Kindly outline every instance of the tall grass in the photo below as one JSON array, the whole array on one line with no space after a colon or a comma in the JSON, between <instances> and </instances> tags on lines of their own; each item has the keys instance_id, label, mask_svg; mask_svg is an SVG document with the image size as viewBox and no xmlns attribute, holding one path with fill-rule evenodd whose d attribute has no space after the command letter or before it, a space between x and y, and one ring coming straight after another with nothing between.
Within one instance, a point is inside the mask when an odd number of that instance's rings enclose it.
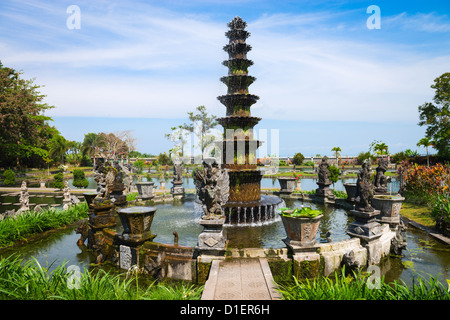
<instances>
[{"instance_id":1,"label":"tall grass","mask_svg":"<svg viewBox=\"0 0 450 320\"><path fill-rule=\"evenodd\" d=\"M135 274L128 275L124 273L113 274L100 269L92 271L85 270L81 273L77 286L68 285L72 279L73 273L69 272L65 265L58 266L51 272L46 268L41 266L35 258L26 262L15 256L11 256L0 261L0 299L5 300L12 299L29 300L135 300L140 299L163 300L195 300L200 299L203 288L185 284L174 284L170 285L142 280L142 277Z\"/></svg>"},{"instance_id":2,"label":"tall grass","mask_svg":"<svg viewBox=\"0 0 450 320\"><path fill-rule=\"evenodd\" d=\"M278 284L278 290L282 295L283 299L288 300L359 300L363 299L368 300L450 300L450 293L446 287L439 282L438 277L431 277L427 280L420 278L414 278L411 286L409 287L402 281L397 280L389 284L380 279L379 288L374 288L368 285L369 277L361 272L346 276L344 272L338 274L336 271L334 279L327 277L323 277L316 279L301 282L294 277L294 284Z\"/></svg>"},{"instance_id":3,"label":"tall grass","mask_svg":"<svg viewBox=\"0 0 450 320\"><path fill-rule=\"evenodd\" d=\"M0 222L0 248L14 244L17 241L25 239L35 234L67 225L87 217L87 212L88 208L86 203L83 202L71 207L67 210L47 209L40 212L29 211L22 213L15 217L6 218Z\"/></svg>"}]
</instances>

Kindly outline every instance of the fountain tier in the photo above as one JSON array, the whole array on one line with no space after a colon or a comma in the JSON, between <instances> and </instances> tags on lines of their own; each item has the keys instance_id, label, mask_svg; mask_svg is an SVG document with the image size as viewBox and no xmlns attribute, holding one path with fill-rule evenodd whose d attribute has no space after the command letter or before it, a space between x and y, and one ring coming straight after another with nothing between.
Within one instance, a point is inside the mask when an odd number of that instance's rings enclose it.
<instances>
[{"instance_id":1,"label":"fountain tier","mask_svg":"<svg viewBox=\"0 0 450 320\"><path fill-rule=\"evenodd\" d=\"M217 119L218 123L224 127L224 140L217 142L222 150L222 169L227 169L229 178L229 197L222 209L226 217L226 224L249 224L275 220L275 207L282 202L281 198L270 196L261 196L261 182L262 174L256 167L256 150L263 142L253 138L253 128L262 118L252 117L250 108L260 98L255 95L249 94L248 88L257 78L248 75L248 67L253 65L253 61L247 59L247 53L251 50L251 46L246 44L246 40L251 34L245 30L247 24L239 17L235 17L227 26L231 29L225 33L230 42L222 48L229 54L229 59L223 62L224 66L228 67L228 75L220 79L227 87L227 94L217 98L226 108L226 117Z\"/></svg>"}]
</instances>

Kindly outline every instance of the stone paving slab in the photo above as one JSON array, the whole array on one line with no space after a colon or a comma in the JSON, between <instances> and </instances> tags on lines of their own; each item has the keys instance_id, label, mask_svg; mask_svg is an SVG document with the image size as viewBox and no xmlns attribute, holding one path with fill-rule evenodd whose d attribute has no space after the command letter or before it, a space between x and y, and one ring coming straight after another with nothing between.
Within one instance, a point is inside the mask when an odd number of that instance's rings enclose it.
<instances>
[{"instance_id":1,"label":"stone paving slab","mask_svg":"<svg viewBox=\"0 0 450 320\"><path fill-rule=\"evenodd\" d=\"M258 259L242 259L220 260L213 260L210 273L203 292L202 300L271 300L280 299L279 295L274 289L273 278L268 264L267 259L262 258Z\"/></svg>"}]
</instances>

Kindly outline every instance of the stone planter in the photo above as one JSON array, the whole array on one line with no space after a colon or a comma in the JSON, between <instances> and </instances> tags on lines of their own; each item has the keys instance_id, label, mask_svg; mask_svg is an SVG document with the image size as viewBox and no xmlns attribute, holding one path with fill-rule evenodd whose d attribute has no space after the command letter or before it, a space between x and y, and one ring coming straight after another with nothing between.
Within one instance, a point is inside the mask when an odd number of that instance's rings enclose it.
<instances>
[{"instance_id":1,"label":"stone planter","mask_svg":"<svg viewBox=\"0 0 450 320\"><path fill-rule=\"evenodd\" d=\"M139 198L146 200L152 199L154 196L154 191L153 193L154 186L154 182L136 182L135 184L137 188L139 194Z\"/></svg>"},{"instance_id":2,"label":"stone planter","mask_svg":"<svg viewBox=\"0 0 450 320\"><path fill-rule=\"evenodd\" d=\"M95 192L86 192L82 194L85 198L86 202L88 204L88 208L90 204L92 204L93 199L97 196L97 193Z\"/></svg>"},{"instance_id":3,"label":"stone planter","mask_svg":"<svg viewBox=\"0 0 450 320\"><path fill-rule=\"evenodd\" d=\"M322 214L318 216L313 218L301 217L288 217L281 214L280 215L288 238L284 240L288 246L311 247L316 244L316 236L320 223L321 219L323 216Z\"/></svg>"},{"instance_id":4,"label":"stone planter","mask_svg":"<svg viewBox=\"0 0 450 320\"><path fill-rule=\"evenodd\" d=\"M301 191L301 180L299 179L298 178L295 182L295 191Z\"/></svg>"},{"instance_id":5,"label":"stone planter","mask_svg":"<svg viewBox=\"0 0 450 320\"><path fill-rule=\"evenodd\" d=\"M137 245L149 240L153 240L156 236L151 233L150 229L156 209L156 207L138 206L133 207L129 207L116 210L119 216L124 230L122 234L121 239L127 242L131 245Z\"/></svg>"},{"instance_id":6,"label":"stone planter","mask_svg":"<svg viewBox=\"0 0 450 320\"><path fill-rule=\"evenodd\" d=\"M376 210L380 210L381 213L379 217L380 222L393 223L400 223L400 210L403 202L405 198L400 196L386 195L375 195L372 200L372 205Z\"/></svg>"},{"instance_id":7,"label":"stone planter","mask_svg":"<svg viewBox=\"0 0 450 320\"><path fill-rule=\"evenodd\" d=\"M280 186L280 193L292 193L294 190L296 179L293 177L278 177L278 179Z\"/></svg>"},{"instance_id":8,"label":"stone planter","mask_svg":"<svg viewBox=\"0 0 450 320\"><path fill-rule=\"evenodd\" d=\"M356 194L356 183L344 183L344 186L348 197L347 198L348 201L353 202L355 202L354 201Z\"/></svg>"}]
</instances>

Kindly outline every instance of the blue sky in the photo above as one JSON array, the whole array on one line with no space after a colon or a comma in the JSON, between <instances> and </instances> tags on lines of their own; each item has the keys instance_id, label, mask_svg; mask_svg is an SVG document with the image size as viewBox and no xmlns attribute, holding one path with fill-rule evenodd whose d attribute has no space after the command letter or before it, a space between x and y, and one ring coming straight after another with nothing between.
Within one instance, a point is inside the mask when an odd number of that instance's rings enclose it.
<instances>
[{"instance_id":1,"label":"blue sky","mask_svg":"<svg viewBox=\"0 0 450 320\"><path fill-rule=\"evenodd\" d=\"M388 144L392 153L411 148L423 153L424 149L416 147L417 141L424 135L425 129L418 126L418 106L432 99L433 91L430 86L435 78L448 71L450 63L450 1L256 1L251 0L229 1L85 1L72 0L68 1L1 1L0 7L0 59L4 65L23 71L25 78L35 78L35 84L45 85L40 91L47 95L46 102L56 107L47 113L53 117L55 125L66 138L81 141L87 132L132 130L139 151L153 153L165 152L174 145L164 137L171 127L187 122L186 113L204 104L210 113L224 117L225 109L215 97L226 93L226 86L218 80L228 72L221 62L228 58L224 51L226 24L236 15L247 21L251 37L246 41L254 48L247 56L255 62L249 72L258 79L249 89L261 99L252 107L252 115L264 118L255 129L278 129L280 138L279 153L283 156L291 156L299 150L306 156L332 154L331 147L340 146L344 155L356 155L361 151L367 151L372 140L380 140ZM366 23L371 14L366 11L370 5L377 5L381 11L381 28L369 30ZM80 7L80 29L69 29L66 23L71 14L66 11L71 4Z\"/></svg>"}]
</instances>

